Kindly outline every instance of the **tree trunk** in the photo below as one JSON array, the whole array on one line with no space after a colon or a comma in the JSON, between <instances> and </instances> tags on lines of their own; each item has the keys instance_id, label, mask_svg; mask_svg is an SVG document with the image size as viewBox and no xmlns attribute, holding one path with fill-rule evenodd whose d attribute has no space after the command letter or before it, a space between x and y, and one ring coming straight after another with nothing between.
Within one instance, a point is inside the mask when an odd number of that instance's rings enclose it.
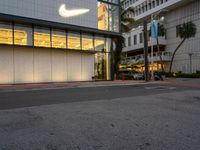
<instances>
[{"instance_id":1,"label":"tree trunk","mask_svg":"<svg viewBox=\"0 0 200 150\"><path fill-rule=\"evenodd\" d=\"M162 72L163 74L165 72L162 58L159 45L159 39L157 37L157 46L158 52L160 59Z\"/></svg>"},{"instance_id":2,"label":"tree trunk","mask_svg":"<svg viewBox=\"0 0 200 150\"><path fill-rule=\"evenodd\" d=\"M117 37L115 41L116 47L115 51L114 52L114 72L117 73L118 73L119 69L119 64L121 60L121 56L122 50L123 46L122 48L123 41L123 37L121 36L119 37Z\"/></svg>"},{"instance_id":3,"label":"tree trunk","mask_svg":"<svg viewBox=\"0 0 200 150\"><path fill-rule=\"evenodd\" d=\"M173 63L174 57L176 53L181 46L184 42L186 39L185 37L178 46L173 53L172 58L170 64L169 73L171 73Z\"/></svg>"}]
</instances>

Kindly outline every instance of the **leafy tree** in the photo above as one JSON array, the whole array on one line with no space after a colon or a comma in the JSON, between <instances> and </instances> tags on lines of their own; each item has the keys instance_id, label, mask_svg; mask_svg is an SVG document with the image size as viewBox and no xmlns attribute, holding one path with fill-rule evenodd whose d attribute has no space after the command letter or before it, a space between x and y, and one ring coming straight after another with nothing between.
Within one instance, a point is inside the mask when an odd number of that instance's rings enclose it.
<instances>
[{"instance_id":1,"label":"leafy tree","mask_svg":"<svg viewBox=\"0 0 200 150\"><path fill-rule=\"evenodd\" d=\"M172 58L170 64L169 73L171 73L173 63L174 59L176 53L185 41L187 39L191 39L189 38L195 37L196 33L196 25L192 22L187 22L189 23L184 23L181 25L177 27L177 32L178 36L182 39L180 43L177 47L173 53Z\"/></svg>"}]
</instances>

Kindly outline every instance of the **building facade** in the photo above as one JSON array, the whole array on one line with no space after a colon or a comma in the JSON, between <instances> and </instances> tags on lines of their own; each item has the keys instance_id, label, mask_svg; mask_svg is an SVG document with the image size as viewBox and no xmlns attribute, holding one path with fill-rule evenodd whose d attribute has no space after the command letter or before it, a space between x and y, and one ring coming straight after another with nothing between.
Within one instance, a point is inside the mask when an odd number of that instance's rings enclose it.
<instances>
[{"instance_id":1,"label":"building facade","mask_svg":"<svg viewBox=\"0 0 200 150\"><path fill-rule=\"evenodd\" d=\"M143 54L143 28L141 23L145 19L149 20L148 32L150 32L151 21L151 16L157 16L153 19L159 21L164 18L162 21L162 25L164 26L166 32L164 36L159 36L159 45L163 62L164 63L165 71L168 71L172 54L181 41L181 40L177 35L178 26L191 21L195 24L197 28L197 32L195 37L190 39L186 40L179 50L175 56L174 63L172 69L173 72L181 71L185 73L194 73L200 69L200 45L199 47L200 39L200 0L125 0L122 6L126 8L133 7L135 12L133 14L129 14L140 24L133 29L132 29L130 33L124 33L126 43L123 52L127 54L127 57L121 63L125 65L136 65L143 66L144 57ZM161 68L160 55L159 57L157 46L157 42L155 41L152 42L150 39L150 33L148 39L149 41L149 55L148 57L151 61L151 53L150 55L152 45L153 45L154 55L153 53L154 66L154 70L160 70ZM152 67L150 63L150 68Z\"/></svg>"},{"instance_id":2,"label":"building facade","mask_svg":"<svg viewBox=\"0 0 200 150\"><path fill-rule=\"evenodd\" d=\"M111 76L111 58L113 38L120 35L119 17L119 0L33 0L1 0L0 3L0 84L32 83L51 82L80 81L89 81L94 78L100 80L110 80Z\"/></svg>"}]
</instances>

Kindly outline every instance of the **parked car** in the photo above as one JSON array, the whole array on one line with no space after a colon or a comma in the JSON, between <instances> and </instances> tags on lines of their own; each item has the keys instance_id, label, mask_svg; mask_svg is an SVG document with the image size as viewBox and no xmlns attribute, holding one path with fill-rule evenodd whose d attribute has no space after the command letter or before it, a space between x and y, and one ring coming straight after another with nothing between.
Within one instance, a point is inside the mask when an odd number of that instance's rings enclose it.
<instances>
[{"instance_id":1,"label":"parked car","mask_svg":"<svg viewBox=\"0 0 200 150\"><path fill-rule=\"evenodd\" d=\"M124 74L124 78L127 80L143 80L144 78L144 74L140 72L133 70L129 71L121 71L120 73L121 75Z\"/></svg>"}]
</instances>

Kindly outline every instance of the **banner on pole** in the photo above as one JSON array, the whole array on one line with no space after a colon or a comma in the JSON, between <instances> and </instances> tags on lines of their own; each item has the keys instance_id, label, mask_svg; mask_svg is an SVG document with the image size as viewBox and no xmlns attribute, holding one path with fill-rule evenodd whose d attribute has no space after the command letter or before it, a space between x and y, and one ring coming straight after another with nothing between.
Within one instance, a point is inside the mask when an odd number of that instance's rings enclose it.
<instances>
[{"instance_id":1,"label":"banner on pole","mask_svg":"<svg viewBox=\"0 0 200 150\"><path fill-rule=\"evenodd\" d=\"M158 37L158 24L155 20L152 22L151 29L151 37L155 39L159 38Z\"/></svg>"}]
</instances>

